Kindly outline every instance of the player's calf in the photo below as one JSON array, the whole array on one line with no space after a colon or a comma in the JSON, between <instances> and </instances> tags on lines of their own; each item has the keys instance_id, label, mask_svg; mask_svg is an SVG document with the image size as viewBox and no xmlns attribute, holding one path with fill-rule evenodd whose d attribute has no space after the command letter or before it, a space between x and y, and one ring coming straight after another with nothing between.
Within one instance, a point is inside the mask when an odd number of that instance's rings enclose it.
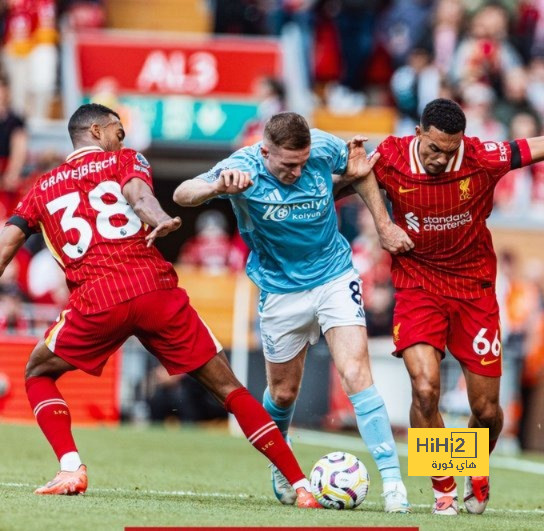
<instances>
[{"instance_id":1,"label":"player's calf","mask_svg":"<svg viewBox=\"0 0 544 531\"><path fill-rule=\"evenodd\" d=\"M249 441L256 449L267 457L280 471L300 497L299 488L310 490L309 482L302 471L292 451L283 437L276 424L264 409L243 386L230 393L225 400L225 406L228 411L234 414L243 432Z\"/></svg>"}]
</instances>

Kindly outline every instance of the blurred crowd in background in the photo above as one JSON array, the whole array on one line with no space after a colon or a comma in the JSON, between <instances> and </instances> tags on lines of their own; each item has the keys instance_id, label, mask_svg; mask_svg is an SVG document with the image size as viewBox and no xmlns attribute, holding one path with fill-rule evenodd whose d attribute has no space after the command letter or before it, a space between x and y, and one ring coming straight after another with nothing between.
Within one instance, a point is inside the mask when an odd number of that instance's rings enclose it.
<instances>
[{"instance_id":1,"label":"blurred crowd in background","mask_svg":"<svg viewBox=\"0 0 544 531\"><path fill-rule=\"evenodd\" d=\"M295 32L306 69L300 73L313 106L325 108L334 115L357 115L372 107L392 107L398 110L394 134L412 134L424 104L437 97L454 97L463 107L467 116L467 134L491 141L542 135L544 119L544 0L505 0L498 2L451 0L202 0L211 12L213 33L276 36L282 39L285 32ZM2 68L0 75L0 224L4 222L18 201L39 175L60 163L67 153L37 152L29 148L28 121L64 119L61 103L59 45L67 32L107 28L107 0L1 0ZM498 298L501 305L505 359L514 360L517 413L512 413L516 432L524 400L530 399L532 390L544 377L544 265L540 260L521 264L514 250L499 254ZM52 321L68 296L63 274L48 252L40 235L32 236L0 280L0 332L11 334L37 333ZM364 281L364 300L370 336L390 335L394 300L389 271L390 256L381 250L371 217L357 198L349 198L337 203L340 230L352 245L354 261ZM243 271L247 252L244 243L223 214L212 206L198 217L195 233L179 249L178 265L203 269L211 275ZM494 220L521 221L521 227L542 229L544 221L544 163L510 172L496 187ZM271 114L290 108L283 79L265 78L256 89L260 100L259 118L247 124L238 146L259 141L264 122ZM142 130L144 140L138 150L149 145L149 134ZM97 95L114 91L98 87ZM162 382L164 375L154 374L155 381ZM109 105L107 94L100 102ZM153 401L152 409L161 410Z\"/></svg>"}]
</instances>

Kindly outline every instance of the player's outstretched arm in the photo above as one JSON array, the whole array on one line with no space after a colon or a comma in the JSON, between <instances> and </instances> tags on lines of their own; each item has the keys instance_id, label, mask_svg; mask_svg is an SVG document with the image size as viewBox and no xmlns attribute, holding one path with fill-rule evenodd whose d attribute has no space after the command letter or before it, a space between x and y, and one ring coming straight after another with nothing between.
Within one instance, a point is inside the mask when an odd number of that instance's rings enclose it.
<instances>
[{"instance_id":1,"label":"player's outstretched arm","mask_svg":"<svg viewBox=\"0 0 544 531\"><path fill-rule=\"evenodd\" d=\"M6 225L0 234L0 275L1 277L6 268L14 257L20 247L25 243L26 237L24 232L18 227L14 225Z\"/></svg>"},{"instance_id":2,"label":"player's outstretched arm","mask_svg":"<svg viewBox=\"0 0 544 531\"><path fill-rule=\"evenodd\" d=\"M544 135L539 137L528 138L527 141L530 150L531 158L531 163L539 162L544 160Z\"/></svg>"},{"instance_id":3,"label":"player's outstretched arm","mask_svg":"<svg viewBox=\"0 0 544 531\"><path fill-rule=\"evenodd\" d=\"M176 189L174 193L173 200L178 204L182 206L197 206L220 195L236 195L248 189L253 183L248 172L235 169L226 169L221 170L216 180L212 182L205 181L205 176L201 175L189 180L182 182Z\"/></svg>"},{"instance_id":4,"label":"player's outstretched arm","mask_svg":"<svg viewBox=\"0 0 544 531\"><path fill-rule=\"evenodd\" d=\"M396 254L408 251L414 248L414 243L403 229L393 223L384 204L373 170L366 177L352 183L353 188L361 197L371 212L380 239L381 247L393 254Z\"/></svg>"},{"instance_id":5,"label":"player's outstretched arm","mask_svg":"<svg viewBox=\"0 0 544 531\"><path fill-rule=\"evenodd\" d=\"M150 247L157 237L163 237L171 232L180 228L182 223L179 217L172 218L163 210L148 184L141 179L133 178L124 185L122 192L124 196L138 217L145 223L154 228L152 232L146 236L147 246Z\"/></svg>"}]
</instances>

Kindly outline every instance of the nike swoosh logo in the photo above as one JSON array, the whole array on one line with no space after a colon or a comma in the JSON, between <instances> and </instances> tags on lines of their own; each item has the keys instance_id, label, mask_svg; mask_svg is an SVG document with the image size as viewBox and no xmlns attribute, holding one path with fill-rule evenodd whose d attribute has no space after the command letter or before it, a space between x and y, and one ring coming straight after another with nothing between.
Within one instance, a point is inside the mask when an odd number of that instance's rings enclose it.
<instances>
[{"instance_id":1,"label":"nike swoosh logo","mask_svg":"<svg viewBox=\"0 0 544 531\"><path fill-rule=\"evenodd\" d=\"M484 359L481 360L481 365L485 366L496 362L499 361L499 358L496 358L496 359L489 361L488 361Z\"/></svg>"},{"instance_id":2,"label":"nike swoosh logo","mask_svg":"<svg viewBox=\"0 0 544 531\"><path fill-rule=\"evenodd\" d=\"M403 194L415 191L419 189L418 187L414 188L407 188L409 189L402 187L404 186L399 186L399 188L398 190L400 194Z\"/></svg>"},{"instance_id":3,"label":"nike swoosh logo","mask_svg":"<svg viewBox=\"0 0 544 531\"><path fill-rule=\"evenodd\" d=\"M444 488L444 492L448 492L452 490L456 485L457 484L454 484L452 485L448 488Z\"/></svg>"}]
</instances>

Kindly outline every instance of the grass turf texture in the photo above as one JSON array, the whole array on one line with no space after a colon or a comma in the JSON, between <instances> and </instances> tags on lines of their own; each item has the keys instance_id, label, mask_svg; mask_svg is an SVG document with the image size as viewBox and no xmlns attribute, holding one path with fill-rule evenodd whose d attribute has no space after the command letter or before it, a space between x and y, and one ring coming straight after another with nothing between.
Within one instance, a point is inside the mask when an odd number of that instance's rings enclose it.
<instances>
[{"instance_id":1,"label":"grass turf texture","mask_svg":"<svg viewBox=\"0 0 544 531\"><path fill-rule=\"evenodd\" d=\"M0 425L0 531L60 530L122 530L124 526L305 526L418 526L423 530L517 530L544 529L544 476L492 468L492 495L489 510L482 516L463 514L456 518L436 517L430 514L431 492L428 478L405 477L411 503L416 506L412 515L387 515L383 513L379 475L362 442L358 455L367 466L371 479L369 495L360 508L354 511L304 510L280 505L273 496L266 459L255 451L245 439L230 437L225 430L190 428L177 429L124 427L119 429L76 429L75 434L81 454L89 470L89 489L85 497L35 496L33 490L53 477L57 470L57 461L38 428L32 426ZM341 448L308 446L299 441L295 431L294 442L296 454L306 473L321 455ZM402 470L407 470L406 460L402 460ZM459 493L462 498L462 478Z\"/></svg>"}]
</instances>

